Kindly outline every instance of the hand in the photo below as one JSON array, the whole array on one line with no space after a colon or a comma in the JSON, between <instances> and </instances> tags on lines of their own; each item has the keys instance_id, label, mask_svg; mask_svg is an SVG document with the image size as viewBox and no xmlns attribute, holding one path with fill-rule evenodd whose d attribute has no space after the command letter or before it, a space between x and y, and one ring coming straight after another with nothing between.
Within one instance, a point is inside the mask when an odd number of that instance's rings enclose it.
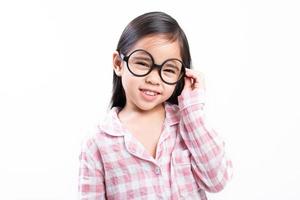
<instances>
[{"instance_id":1,"label":"hand","mask_svg":"<svg viewBox=\"0 0 300 200\"><path fill-rule=\"evenodd\" d=\"M205 87L204 74L200 72L187 68L186 69L186 73L184 78L185 80L185 85L183 91L192 91L197 89L198 90L205 90Z\"/></svg>"}]
</instances>

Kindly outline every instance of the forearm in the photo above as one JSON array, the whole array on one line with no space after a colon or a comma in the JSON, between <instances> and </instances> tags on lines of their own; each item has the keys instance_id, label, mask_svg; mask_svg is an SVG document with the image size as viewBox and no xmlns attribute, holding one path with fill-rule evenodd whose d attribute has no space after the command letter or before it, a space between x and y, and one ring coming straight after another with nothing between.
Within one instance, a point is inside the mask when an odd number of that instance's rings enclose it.
<instances>
[{"instance_id":1,"label":"forearm","mask_svg":"<svg viewBox=\"0 0 300 200\"><path fill-rule=\"evenodd\" d=\"M180 96L179 103L181 115L180 133L185 143L191 154L192 162L192 167L195 177L199 186L208 191L213 192L221 191L231 176L231 161L226 157L225 150L225 144L223 141L213 129L207 126L204 120L204 114L203 110L204 104L204 91L194 91L192 92L186 93Z\"/></svg>"}]
</instances>

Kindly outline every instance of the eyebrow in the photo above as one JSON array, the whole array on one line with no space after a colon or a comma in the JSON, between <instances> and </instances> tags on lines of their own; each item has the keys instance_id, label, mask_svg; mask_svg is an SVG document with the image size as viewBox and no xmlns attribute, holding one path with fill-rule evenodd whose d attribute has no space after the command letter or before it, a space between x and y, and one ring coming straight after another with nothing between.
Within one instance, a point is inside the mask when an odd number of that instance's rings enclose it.
<instances>
[{"instance_id":1,"label":"eyebrow","mask_svg":"<svg viewBox=\"0 0 300 200\"><path fill-rule=\"evenodd\" d=\"M140 51L143 51L149 54L152 58L152 60L153 58L155 62L155 59L151 53L143 49L137 49L132 52ZM178 61L183 62L181 59L177 58L173 58L175 57L166 59L167 60L180 60ZM145 55L145 57L149 58L148 57L148 56ZM140 55L138 56L143 56L144 55ZM138 58L140 57L136 57Z\"/></svg>"},{"instance_id":2,"label":"eyebrow","mask_svg":"<svg viewBox=\"0 0 300 200\"><path fill-rule=\"evenodd\" d=\"M148 60L152 61L152 59L148 56L134 56L134 59L139 59Z\"/></svg>"}]
</instances>

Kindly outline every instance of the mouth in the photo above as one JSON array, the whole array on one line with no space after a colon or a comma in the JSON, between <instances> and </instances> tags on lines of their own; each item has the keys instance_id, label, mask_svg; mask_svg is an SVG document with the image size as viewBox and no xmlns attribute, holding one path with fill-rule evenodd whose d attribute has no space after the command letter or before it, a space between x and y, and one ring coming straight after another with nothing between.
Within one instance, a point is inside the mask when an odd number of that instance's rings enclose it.
<instances>
[{"instance_id":1,"label":"mouth","mask_svg":"<svg viewBox=\"0 0 300 200\"><path fill-rule=\"evenodd\" d=\"M144 89L140 89L140 91L149 96L156 96L160 94L160 92L154 90Z\"/></svg>"}]
</instances>

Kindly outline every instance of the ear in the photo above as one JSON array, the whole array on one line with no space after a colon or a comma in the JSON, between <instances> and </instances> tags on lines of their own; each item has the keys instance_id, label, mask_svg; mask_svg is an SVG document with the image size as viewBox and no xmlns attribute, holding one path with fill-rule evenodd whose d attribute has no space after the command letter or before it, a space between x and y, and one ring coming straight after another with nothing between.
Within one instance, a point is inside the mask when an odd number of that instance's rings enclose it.
<instances>
[{"instance_id":1,"label":"ear","mask_svg":"<svg viewBox=\"0 0 300 200\"><path fill-rule=\"evenodd\" d=\"M121 76L123 68L122 60L119 54L120 53L116 51L114 52L113 53L113 66L114 72L115 72L117 76Z\"/></svg>"}]
</instances>

